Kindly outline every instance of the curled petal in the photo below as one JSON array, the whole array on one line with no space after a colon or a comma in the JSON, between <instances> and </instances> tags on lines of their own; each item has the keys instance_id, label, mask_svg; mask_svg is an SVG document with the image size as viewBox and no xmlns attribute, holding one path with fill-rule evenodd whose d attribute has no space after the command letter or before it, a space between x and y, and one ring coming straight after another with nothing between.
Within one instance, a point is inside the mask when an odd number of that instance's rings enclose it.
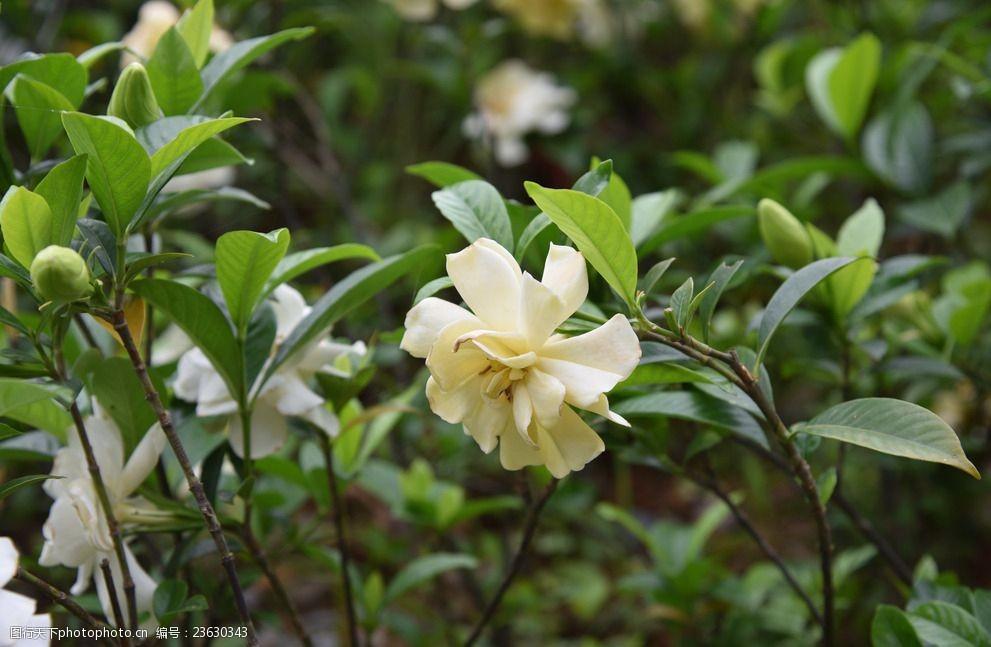
<instances>
[{"instance_id":1,"label":"curled petal","mask_svg":"<svg viewBox=\"0 0 991 647\"><path fill-rule=\"evenodd\" d=\"M426 359L426 364L432 375L442 389L450 392L489 367L489 363L485 356L475 347L457 343L462 335L470 332L475 324L471 321L457 321L446 326L441 332Z\"/></svg>"},{"instance_id":2,"label":"curled petal","mask_svg":"<svg viewBox=\"0 0 991 647\"><path fill-rule=\"evenodd\" d=\"M166 443L166 437L160 425L155 423L146 433L129 458L122 472L118 490L118 495L122 498L127 496L136 490L152 471L157 463Z\"/></svg>"},{"instance_id":3,"label":"curled petal","mask_svg":"<svg viewBox=\"0 0 991 647\"><path fill-rule=\"evenodd\" d=\"M410 310L405 319L405 332L399 347L416 357L426 358L441 331L448 325L457 321L476 320L476 330L483 327L474 315L461 307L435 297L429 297L420 302Z\"/></svg>"},{"instance_id":4,"label":"curled petal","mask_svg":"<svg viewBox=\"0 0 991 647\"><path fill-rule=\"evenodd\" d=\"M528 393L533 406L534 413L539 424L546 427L556 425L560 417L566 392L564 385L557 379L535 368L531 368L527 373L525 382Z\"/></svg>"},{"instance_id":5,"label":"curled petal","mask_svg":"<svg viewBox=\"0 0 991 647\"><path fill-rule=\"evenodd\" d=\"M482 238L462 251L447 256L447 271L455 287L468 306L485 325L502 331L515 331L517 327L521 292L522 272L512 255L494 241Z\"/></svg>"},{"instance_id":6,"label":"curled petal","mask_svg":"<svg viewBox=\"0 0 991 647\"><path fill-rule=\"evenodd\" d=\"M537 442L542 460L554 477L562 478L572 471L579 471L588 463L604 451L604 444L599 436L569 407L564 407L559 423L551 428L537 427Z\"/></svg>"},{"instance_id":7,"label":"curled petal","mask_svg":"<svg viewBox=\"0 0 991 647\"><path fill-rule=\"evenodd\" d=\"M627 378L639 362L641 350L635 333L626 318L617 314L606 323L594 330L579 336L550 342L541 349L537 367L561 381L567 390L566 401L582 408L595 406L601 394L608 392L618 383Z\"/></svg>"}]
</instances>

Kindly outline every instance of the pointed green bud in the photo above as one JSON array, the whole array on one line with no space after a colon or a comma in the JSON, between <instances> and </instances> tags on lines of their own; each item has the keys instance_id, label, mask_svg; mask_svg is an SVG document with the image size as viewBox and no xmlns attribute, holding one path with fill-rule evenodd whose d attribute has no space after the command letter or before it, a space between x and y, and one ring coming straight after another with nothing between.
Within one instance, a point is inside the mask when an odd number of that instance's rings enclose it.
<instances>
[{"instance_id":1,"label":"pointed green bud","mask_svg":"<svg viewBox=\"0 0 991 647\"><path fill-rule=\"evenodd\" d=\"M134 128L146 125L162 117L162 112L157 102L147 73L143 65L138 62L132 62L121 72L109 103L107 114L122 119Z\"/></svg>"},{"instance_id":2,"label":"pointed green bud","mask_svg":"<svg viewBox=\"0 0 991 647\"><path fill-rule=\"evenodd\" d=\"M56 245L50 245L39 252L32 261L30 268L30 276L35 287L44 299L57 303L65 303L87 298L93 290L90 280L90 274L87 264L80 254L70 248Z\"/></svg>"},{"instance_id":3,"label":"pointed green bud","mask_svg":"<svg viewBox=\"0 0 991 647\"><path fill-rule=\"evenodd\" d=\"M811 223L804 223L812 245L813 258L818 259L831 257L838 255L837 245L830 236Z\"/></svg>"},{"instance_id":4,"label":"pointed green bud","mask_svg":"<svg viewBox=\"0 0 991 647\"><path fill-rule=\"evenodd\" d=\"M777 262L793 269L798 269L808 264L813 258L811 242L803 224L782 205L772 199L762 199L758 205L758 223L760 234L773 259Z\"/></svg>"}]
</instances>

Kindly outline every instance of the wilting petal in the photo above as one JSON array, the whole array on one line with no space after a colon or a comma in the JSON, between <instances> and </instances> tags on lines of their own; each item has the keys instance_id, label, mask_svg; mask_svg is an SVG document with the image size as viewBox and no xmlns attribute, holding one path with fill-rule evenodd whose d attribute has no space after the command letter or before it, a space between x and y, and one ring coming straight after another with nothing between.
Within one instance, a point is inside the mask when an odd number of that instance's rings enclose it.
<instances>
[{"instance_id":1,"label":"wilting petal","mask_svg":"<svg viewBox=\"0 0 991 647\"><path fill-rule=\"evenodd\" d=\"M133 451L122 471L117 493L120 498L124 498L136 490L152 471L157 463L166 443L166 437L160 425L156 422L147 432Z\"/></svg>"},{"instance_id":2,"label":"wilting petal","mask_svg":"<svg viewBox=\"0 0 991 647\"><path fill-rule=\"evenodd\" d=\"M537 444L544 463L554 477L562 478L572 471L580 470L588 463L604 451L604 444L599 436L569 407L564 407L559 423L551 428L537 427Z\"/></svg>"},{"instance_id":3,"label":"wilting petal","mask_svg":"<svg viewBox=\"0 0 991 647\"><path fill-rule=\"evenodd\" d=\"M536 361L537 357L523 336L516 333L481 330L474 330L459 337L455 343L455 347L462 348L475 348L481 352L488 358L496 361L510 368L526 368L533 365Z\"/></svg>"},{"instance_id":4,"label":"wilting petal","mask_svg":"<svg viewBox=\"0 0 991 647\"><path fill-rule=\"evenodd\" d=\"M617 314L606 323L594 330L578 336L548 343L540 351L541 358L536 367L556 378L564 384L567 392L567 401L583 408L594 406L601 394L609 391L619 382L627 378L639 362L641 351L634 331L624 316Z\"/></svg>"},{"instance_id":5,"label":"wilting petal","mask_svg":"<svg viewBox=\"0 0 991 647\"><path fill-rule=\"evenodd\" d=\"M115 423L111 419L98 416L88 416L84 422L84 426L103 479L110 489L119 480L124 461L124 450L121 435ZM69 447L79 447L80 455L82 452L81 445L77 433L71 433Z\"/></svg>"},{"instance_id":6,"label":"wilting petal","mask_svg":"<svg viewBox=\"0 0 991 647\"><path fill-rule=\"evenodd\" d=\"M441 331L448 325L456 321L469 320L475 320L476 324L474 328L479 329L484 327L472 313L459 306L435 297L429 297L420 302L410 310L405 319L405 332L399 347L416 357L426 358Z\"/></svg>"},{"instance_id":7,"label":"wilting petal","mask_svg":"<svg viewBox=\"0 0 991 647\"><path fill-rule=\"evenodd\" d=\"M565 396L565 387L559 380L535 368L531 368L527 373L525 382L537 421L544 427L556 424L559 419Z\"/></svg>"},{"instance_id":8,"label":"wilting petal","mask_svg":"<svg viewBox=\"0 0 991 647\"><path fill-rule=\"evenodd\" d=\"M520 310L520 328L528 343L529 348L540 348L563 322L572 314L573 310L567 310L562 299L549 288L535 279L528 273L524 274Z\"/></svg>"},{"instance_id":9,"label":"wilting petal","mask_svg":"<svg viewBox=\"0 0 991 647\"><path fill-rule=\"evenodd\" d=\"M515 331L517 327L521 291L522 273L514 258L496 242L484 238L478 240L462 251L447 256L447 272L459 293L469 307L486 326L505 331Z\"/></svg>"},{"instance_id":10,"label":"wilting petal","mask_svg":"<svg viewBox=\"0 0 991 647\"><path fill-rule=\"evenodd\" d=\"M527 466L543 464L543 459L537 447L526 442L520 434L513 430L500 438L500 461L503 467L508 470L518 470Z\"/></svg>"},{"instance_id":11,"label":"wilting petal","mask_svg":"<svg viewBox=\"0 0 991 647\"><path fill-rule=\"evenodd\" d=\"M260 399L256 404L251 419L251 456L256 459L264 457L277 451L284 443L288 434L287 423L284 416L276 409ZM244 456L244 445L243 430L239 417L230 418L228 439L233 450L240 457Z\"/></svg>"},{"instance_id":12,"label":"wilting petal","mask_svg":"<svg viewBox=\"0 0 991 647\"><path fill-rule=\"evenodd\" d=\"M458 345L459 338L470 331L475 324L473 321L462 320L451 323L442 330L426 359L426 365L442 389L449 391L455 389L472 377L488 368L489 362L479 350L469 345Z\"/></svg>"},{"instance_id":13,"label":"wilting petal","mask_svg":"<svg viewBox=\"0 0 991 647\"><path fill-rule=\"evenodd\" d=\"M588 279L585 259L581 253L570 247L551 244L548 253L541 282L560 298L568 317L580 308L586 299L588 290Z\"/></svg>"}]
</instances>

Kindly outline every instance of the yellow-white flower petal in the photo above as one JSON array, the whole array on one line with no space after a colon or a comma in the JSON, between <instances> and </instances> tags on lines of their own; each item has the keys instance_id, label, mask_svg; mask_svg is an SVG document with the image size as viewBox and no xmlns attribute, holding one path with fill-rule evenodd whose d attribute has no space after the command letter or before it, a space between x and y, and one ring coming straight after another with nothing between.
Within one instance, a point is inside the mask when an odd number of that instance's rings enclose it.
<instances>
[{"instance_id":1,"label":"yellow-white flower petal","mask_svg":"<svg viewBox=\"0 0 991 647\"><path fill-rule=\"evenodd\" d=\"M251 419L250 441L252 458L260 458L278 451L284 443L288 434L287 422L284 415L265 401L260 400L256 403ZM244 439L243 428L239 417L235 416L230 419L228 437L232 450L240 457L244 457Z\"/></svg>"},{"instance_id":2,"label":"yellow-white flower petal","mask_svg":"<svg viewBox=\"0 0 991 647\"><path fill-rule=\"evenodd\" d=\"M459 306L435 297L429 297L420 302L410 310L405 319L405 330L400 347L416 358L426 358L440 333L446 326L457 321L470 320L477 322L476 330L484 327L473 314Z\"/></svg>"},{"instance_id":3,"label":"yellow-white flower petal","mask_svg":"<svg viewBox=\"0 0 991 647\"><path fill-rule=\"evenodd\" d=\"M586 409L597 404L600 395L611 390L615 385L629 376L640 360L641 350L635 333L624 316L617 314L599 328L578 336L548 343L541 350L537 368L556 378L564 384L567 392L566 401Z\"/></svg>"},{"instance_id":4,"label":"yellow-white flower petal","mask_svg":"<svg viewBox=\"0 0 991 647\"><path fill-rule=\"evenodd\" d=\"M534 445L528 443L514 430L500 438L500 461L503 467L508 470L519 470L525 467L542 464L543 460L539 449Z\"/></svg>"},{"instance_id":5,"label":"yellow-white flower petal","mask_svg":"<svg viewBox=\"0 0 991 647\"><path fill-rule=\"evenodd\" d=\"M512 255L494 241L482 238L462 251L447 256L447 272L459 294L474 314L490 328L503 331L517 331L522 279L522 272Z\"/></svg>"},{"instance_id":6,"label":"yellow-white flower petal","mask_svg":"<svg viewBox=\"0 0 991 647\"><path fill-rule=\"evenodd\" d=\"M551 428L537 427L537 444L544 463L554 477L562 478L572 471L579 471L588 463L604 451L604 444L599 436L569 407L564 407L559 423Z\"/></svg>"},{"instance_id":7,"label":"yellow-white flower petal","mask_svg":"<svg viewBox=\"0 0 991 647\"><path fill-rule=\"evenodd\" d=\"M551 244L548 253L541 282L560 298L568 317L579 309L586 299L588 290L588 279L585 259L581 253L570 247Z\"/></svg>"},{"instance_id":8,"label":"yellow-white flower petal","mask_svg":"<svg viewBox=\"0 0 991 647\"><path fill-rule=\"evenodd\" d=\"M526 438L527 431L530 426L533 415L533 405L527 389L523 383L517 383L512 390L512 407L515 426L517 433Z\"/></svg>"},{"instance_id":9,"label":"yellow-white flower petal","mask_svg":"<svg viewBox=\"0 0 991 647\"><path fill-rule=\"evenodd\" d=\"M484 354L473 346L458 343L460 337L469 332L474 325L473 321L462 320L451 323L442 330L426 359L426 365L441 388L447 391L454 390L469 379L485 370L490 365Z\"/></svg>"},{"instance_id":10,"label":"yellow-white flower petal","mask_svg":"<svg viewBox=\"0 0 991 647\"><path fill-rule=\"evenodd\" d=\"M564 385L557 379L535 368L528 371L525 383L537 421L543 426L551 426L557 423L560 417L566 391Z\"/></svg>"},{"instance_id":11,"label":"yellow-white flower petal","mask_svg":"<svg viewBox=\"0 0 991 647\"><path fill-rule=\"evenodd\" d=\"M524 274L523 281L520 322L521 331L531 348L540 348L554 332L574 311L567 309L561 298L548 287L535 279L529 274Z\"/></svg>"},{"instance_id":12,"label":"yellow-white flower petal","mask_svg":"<svg viewBox=\"0 0 991 647\"><path fill-rule=\"evenodd\" d=\"M146 433L131 454L121 473L120 481L116 492L122 499L135 491L154 469L167 441L166 437L160 425L156 422Z\"/></svg>"}]
</instances>

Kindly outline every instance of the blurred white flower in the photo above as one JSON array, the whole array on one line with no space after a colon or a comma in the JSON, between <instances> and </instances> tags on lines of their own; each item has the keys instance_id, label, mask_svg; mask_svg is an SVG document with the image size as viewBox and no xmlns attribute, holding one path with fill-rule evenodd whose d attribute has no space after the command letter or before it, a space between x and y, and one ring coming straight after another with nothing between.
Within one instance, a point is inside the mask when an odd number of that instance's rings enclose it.
<instances>
[{"instance_id":1,"label":"blurred white flower","mask_svg":"<svg viewBox=\"0 0 991 647\"><path fill-rule=\"evenodd\" d=\"M189 190L202 189L213 189L233 185L236 175L234 167L226 166L175 176L162 188L164 193L175 193Z\"/></svg>"},{"instance_id":2,"label":"blurred white flower","mask_svg":"<svg viewBox=\"0 0 991 647\"><path fill-rule=\"evenodd\" d=\"M125 51L121 58L121 68L125 67L132 62L150 57L161 37L179 21L181 15L177 7L167 0L150 0L142 5L139 11L138 20L132 28L120 41L131 51ZM215 26L211 32L210 43L210 50L215 53L228 49L235 42L229 33Z\"/></svg>"},{"instance_id":3,"label":"blurred white flower","mask_svg":"<svg viewBox=\"0 0 991 647\"><path fill-rule=\"evenodd\" d=\"M15 639L11 637L11 627L44 629L51 628L51 618L49 614L36 614L36 603L34 599L2 588L13 578L17 571L19 554L11 539L7 537L0 537L0 647L39 647L51 644L46 631L43 638L25 638Z\"/></svg>"},{"instance_id":4,"label":"blurred white flower","mask_svg":"<svg viewBox=\"0 0 991 647\"><path fill-rule=\"evenodd\" d=\"M308 387L307 381L319 372L340 373L333 364L343 354L363 355L366 351L364 343L344 344L322 339L296 353L278 369L274 375L262 385L256 384L252 390L255 401L251 421L251 456L257 459L277 451L285 441L288 431L286 416L294 416L307 420L331 436L339 432L339 420L327 407L324 399ZM200 349L194 348L183 354L179 360L174 388L175 394L182 399L197 403L197 416L228 416L229 440L232 448L239 456L243 456L244 445L241 421L237 415L237 404L230 394L223 380ZM277 328L272 355L293 329L310 311L301 294L287 285L279 285L268 300L274 310Z\"/></svg>"},{"instance_id":5,"label":"blurred white flower","mask_svg":"<svg viewBox=\"0 0 991 647\"><path fill-rule=\"evenodd\" d=\"M69 443L56 454L50 474L61 478L45 481L44 490L55 500L43 528L45 543L38 562L45 566L61 565L78 569L76 582L71 589L72 595L79 595L87 589L91 579L95 580L99 599L107 617L113 617L111 599L98 565L104 558L109 561L119 601L125 601L120 563L116 557L112 538L75 428L68 430ZM158 423L150 427L125 463L124 446L120 430L94 403L95 414L86 418L85 425L115 516L121 525L138 522L152 522L163 514L134 493L154 468L167 440ZM124 551L135 586L138 615L151 609L156 583L137 561L129 547L125 543ZM154 625L153 613L150 622Z\"/></svg>"},{"instance_id":6,"label":"blurred white flower","mask_svg":"<svg viewBox=\"0 0 991 647\"><path fill-rule=\"evenodd\" d=\"M464 122L464 133L471 138L492 138L496 160L505 167L525 162L529 152L522 138L528 133L534 131L546 134L554 134L563 131L569 123L568 111L577 98L572 89L557 85L552 75L535 71L520 60L510 60L501 64L481 79L475 89L474 98L476 109Z\"/></svg>"},{"instance_id":7,"label":"blurred white flower","mask_svg":"<svg viewBox=\"0 0 991 647\"><path fill-rule=\"evenodd\" d=\"M570 247L551 245L541 281L522 271L512 255L491 239L480 239L464 250L447 256L447 272L470 311L437 298L425 298L407 314L401 347L415 357L425 358L431 375L425 389L432 411L449 423L461 423L486 454L499 444L502 465L510 470L543 463L557 479L580 469L604 450L603 442L571 407L588 410L628 426L625 420L609 410L606 393L631 373L642 355L637 337L626 318L618 314L596 330L569 338L555 332L583 303L589 290L584 256Z\"/></svg>"},{"instance_id":8,"label":"blurred white flower","mask_svg":"<svg viewBox=\"0 0 991 647\"><path fill-rule=\"evenodd\" d=\"M611 37L613 19L608 7L603 0L494 0L493 4L496 8L510 16L531 34L565 40L571 39L577 34L587 43L594 46L601 46L607 44Z\"/></svg>"},{"instance_id":9,"label":"blurred white flower","mask_svg":"<svg viewBox=\"0 0 991 647\"><path fill-rule=\"evenodd\" d=\"M384 0L404 19L412 21L427 21L434 18L441 3L448 8L454 10L462 10L474 4L477 0L431 0Z\"/></svg>"}]
</instances>

